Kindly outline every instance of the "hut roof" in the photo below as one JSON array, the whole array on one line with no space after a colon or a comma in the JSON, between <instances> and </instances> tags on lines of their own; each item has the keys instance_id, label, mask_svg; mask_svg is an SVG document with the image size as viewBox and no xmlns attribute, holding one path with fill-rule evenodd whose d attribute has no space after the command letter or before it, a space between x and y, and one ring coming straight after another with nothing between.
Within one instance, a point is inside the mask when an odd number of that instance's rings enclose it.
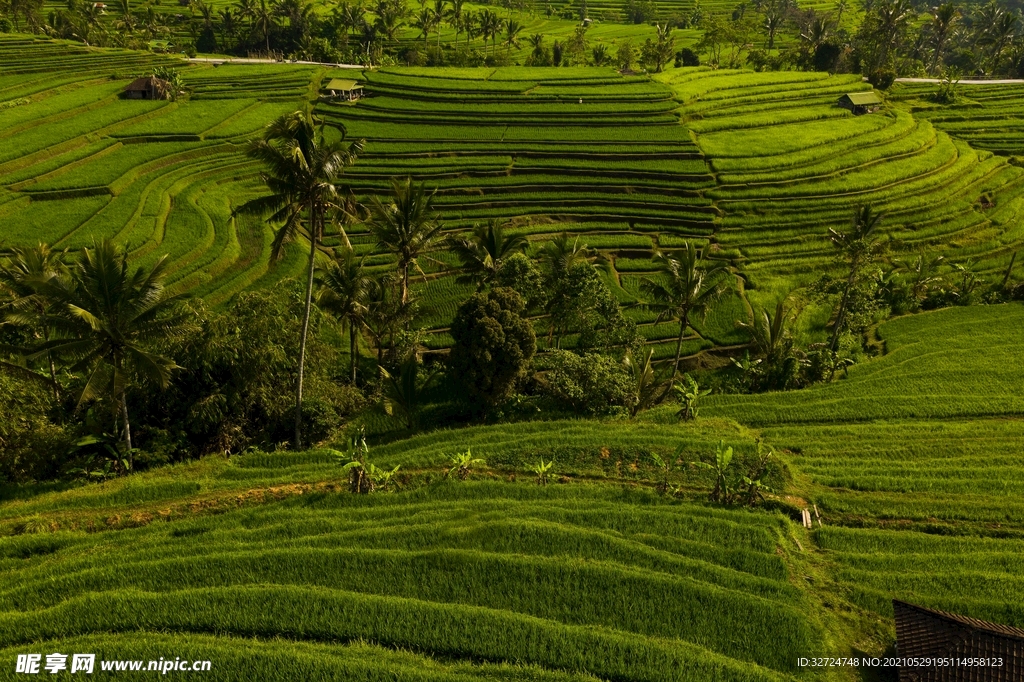
<instances>
[{"instance_id":1,"label":"hut roof","mask_svg":"<svg viewBox=\"0 0 1024 682\"><path fill-rule=\"evenodd\" d=\"M358 81L346 79L333 79L327 84L326 89L340 91L350 91L356 89L361 89L363 86Z\"/></svg>"},{"instance_id":2,"label":"hut roof","mask_svg":"<svg viewBox=\"0 0 1024 682\"><path fill-rule=\"evenodd\" d=\"M874 91L863 91L865 92L848 93L844 94L840 99L848 99L853 104L859 106L868 106L881 104L882 100L876 95Z\"/></svg>"},{"instance_id":3,"label":"hut roof","mask_svg":"<svg viewBox=\"0 0 1024 682\"><path fill-rule=\"evenodd\" d=\"M169 84L165 81L154 76L138 78L125 88L126 91L140 91L163 90L168 88Z\"/></svg>"},{"instance_id":4,"label":"hut roof","mask_svg":"<svg viewBox=\"0 0 1024 682\"><path fill-rule=\"evenodd\" d=\"M1003 666L994 666L970 668L971 678L960 676L966 669L959 666L916 667L900 667L900 682L940 682L969 679L978 682L1015 682L1024 679L1024 630L1018 628L918 606L893 599L899 654L900 658L1001 658Z\"/></svg>"}]
</instances>

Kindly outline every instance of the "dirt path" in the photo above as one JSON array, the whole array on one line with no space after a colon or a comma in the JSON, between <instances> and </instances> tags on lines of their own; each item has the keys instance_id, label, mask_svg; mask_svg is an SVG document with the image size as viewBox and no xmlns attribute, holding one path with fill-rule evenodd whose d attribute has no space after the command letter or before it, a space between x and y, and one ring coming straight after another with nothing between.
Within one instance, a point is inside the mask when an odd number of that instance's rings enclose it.
<instances>
[{"instance_id":1,"label":"dirt path","mask_svg":"<svg viewBox=\"0 0 1024 682\"><path fill-rule=\"evenodd\" d=\"M258 64L305 65L322 66L334 68L359 69L367 68L357 64L324 63L309 61L300 61L280 60L257 58L203 58L195 57L187 59L189 62L219 64L227 63L242 64Z\"/></svg>"},{"instance_id":2,"label":"dirt path","mask_svg":"<svg viewBox=\"0 0 1024 682\"><path fill-rule=\"evenodd\" d=\"M1024 84L1024 79L986 79L982 80L960 80L959 85L991 85L1014 84ZM937 84L943 81L937 78L895 78L896 82L907 83L933 83Z\"/></svg>"}]
</instances>

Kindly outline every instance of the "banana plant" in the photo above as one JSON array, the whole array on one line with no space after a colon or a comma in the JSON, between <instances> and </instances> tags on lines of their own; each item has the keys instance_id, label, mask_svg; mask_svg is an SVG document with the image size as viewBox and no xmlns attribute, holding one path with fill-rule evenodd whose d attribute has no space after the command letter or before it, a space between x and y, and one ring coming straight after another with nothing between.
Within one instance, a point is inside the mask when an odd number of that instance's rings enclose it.
<instances>
[{"instance_id":1,"label":"banana plant","mask_svg":"<svg viewBox=\"0 0 1024 682\"><path fill-rule=\"evenodd\" d=\"M550 471L554 464L553 460L545 463L542 459L529 468L536 476L536 482L540 485L546 485L551 475Z\"/></svg>"},{"instance_id":2,"label":"banana plant","mask_svg":"<svg viewBox=\"0 0 1024 682\"><path fill-rule=\"evenodd\" d=\"M473 458L470 447L465 453L458 453L449 459L453 466L447 472L447 477L456 476L461 480L466 480L473 466L478 465L486 465L485 460L481 458Z\"/></svg>"},{"instance_id":3,"label":"banana plant","mask_svg":"<svg viewBox=\"0 0 1024 682\"><path fill-rule=\"evenodd\" d=\"M734 452L732 446L726 447L723 441L719 441L716 451L714 464L698 461L695 465L713 472L716 478L715 485L710 494L710 498L713 502L729 504L733 501L736 492L730 484L728 473L729 468L732 462Z\"/></svg>"},{"instance_id":4,"label":"banana plant","mask_svg":"<svg viewBox=\"0 0 1024 682\"><path fill-rule=\"evenodd\" d=\"M697 404L700 399L711 393L711 389L700 389L698 382L688 374L684 374L683 377L684 382L680 384L674 384L674 389L682 407L675 415L681 420L689 420L696 419L698 415L698 411Z\"/></svg>"}]
</instances>

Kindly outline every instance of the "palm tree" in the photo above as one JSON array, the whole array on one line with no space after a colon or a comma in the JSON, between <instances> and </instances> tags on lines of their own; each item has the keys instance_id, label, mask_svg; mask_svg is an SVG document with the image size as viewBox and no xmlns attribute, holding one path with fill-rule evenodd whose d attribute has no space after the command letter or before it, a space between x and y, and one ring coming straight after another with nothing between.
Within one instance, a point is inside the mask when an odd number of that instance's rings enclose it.
<instances>
[{"instance_id":1,"label":"palm tree","mask_svg":"<svg viewBox=\"0 0 1024 682\"><path fill-rule=\"evenodd\" d=\"M672 375L673 381L677 375L683 338L691 316L695 314L704 315L723 293L726 270L722 265L710 265L703 257L703 253L688 241L682 250L672 254L656 253L654 260L660 276L657 280L646 277L640 281L641 291L652 300L646 306L659 312L656 323L666 320L675 320L680 323Z\"/></svg>"},{"instance_id":2,"label":"palm tree","mask_svg":"<svg viewBox=\"0 0 1024 682\"><path fill-rule=\"evenodd\" d=\"M272 7L268 7L266 0L260 0L259 6L252 9L252 23L253 29L263 34L265 41L266 51L268 58L270 54L269 35L276 26L276 14Z\"/></svg>"},{"instance_id":3,"label":"palm tree","mask_svg":"<svg viewBox=\"0 0 1024 682\"><path fill-rule=\"evenodd\" d=\"M512 48L520 49L520 44L519 35L524 27L521 24L512 18L507 18L504 23L504 27L506 36L504 43L507 49L509 55Z\"/></svg>"},{"instance_id":4,"label":"palm tree","mask_svg":"<svg viewBox=\"0 0 1024 682\"><path fill-rule=\"evenodd\" d=\"M388 372L384 367L380 367L384 397L384 409L389 416L400 415L408 429L412 430L416 427L418 415L424 401L424 394L437 375L434 371L421 381L419 377L419 363L415 354L410 354L400 365L396 376Z\"/></svg>"},{"instance_id":5,"label":"palm tree","mask_svg":"<svg viewBox=\"0 0 1024 682\"><path fill-rule=\"evenodd\" d=\"M35 290L34 285L67 274L66 250L55 251L48 245L40 243L35 248L14 248L9 250L5 263L0 266L0 292L5 291L11 296L10 302L0 308L6 311L0 320L4 323L25 327L41 337L44 343L49 341L52 329L53 302ZM54 397L59 397L59 388L56 378L54 359L52 353L48 353L47 358Z\"/></svg>"},{"instance_id":6,"label":"palm tree","mask_svg":"<svg viewBox=\"0 0 1024 682\"><path fill-rule=\"evenodd\" d=\"M394 348L395 340L401 329L408 325L414 317L415 306L412 302L404 303L400 301L394 276L389 274L368 281L365 302L366 310L363 316L363 323L376 349L378 368L384 365L385 350Z\"/></svg>"},{"instance_id":7,"label":"palm tree","mask_svg":"<svg viewBox=\"0 0 1024 682\"><path fill-rule=\"evenodd\" d=\"M358 331L365 323L370 280L363 270L363 259L357 259L351 248L337 251L333 262L321 272L318 284L317 303L319 307L333 315L343 326L348 328L350 347L350 372L352 384L357 382Z\"/></svg>"},{"instance_id":8,"label":"palm tree","mask_svg":"<svg viewBox=\"0 0 1024 682\"><path fill-rule=\"evenodd\" d=\"M463 17L465 0L452 0L452 6L448 15L450 20L451 27L455 29L455 49L458 50L459 33L463 26Z\"/></svg>"},{"instance_id":9,"label":"palm tree","mask_svg":"<svg viewBox=\"0 0 1024 682\"><path fill-rule=\"evenodd\" d=\"M523 235L506 236L502 222L497 218L486 224L475 226L471 238L460 237L450 240L451 247L460 260L463 272L456 280L460 283L476 283L478 290L492 281L500 268L503 260L514 253L521 252L527 247L527 240Z\"/></svg>"},{"instance_id":10,"label":"palm tree","mask_svg":"<svg viewBox=\"0 0 1024 682\"><path fill-rule=\"evenodd\" d=\"M423 274L418 264L419 257L436 247L442 239L443 226L433 208L434 191L427 195L422 184L416 186L409 177L404 181L392 180L392 195L388 203L382 202L379 197L373 197L370 206L370 219L367 226L377 241L377 246L392 252L398 257L397 268L400 275L401 294L400 301L403 305L409 302L409 269L414 266Z\"/></svg>"},{"instance_id":11,"label":"palm tree","mask_svg":"<svg viewBox=\"0 0 1024 682\"><path fill-rule=\"evenodd\" d=\"M834 318L829 348L832 353L837 352L840 336L843 330L852 293L864 267L880 252L875 232L881 221L883 215L875 212L869 204L857 208L853 216L850 229L846 232L840 232L832 228L829 229L829 240L849 266L849 271Z\"/></svg>"},{"instance_id":12,"label":"palm tree","mask_svg":"<svg viewBox=\"0 0 1024 682\"><path fill-rule=\"evenodd\" d=\"M581 262L592 262L596 257L596 253L577 237L572 237L564 232L557 237L543 246L540 255L541 264L546 276L549 286L563 277L574 264Z\"/></svg>"},{"instance_id":13,"label":"palm tree","mask_svg":"<svg viewBox=\"0 0 1024 682\"><path fill-rule=\"evenodd\" d=\"M57 356L72 362L71 372L86 372L87 378L78 401L79 407L89 400L105 398L114 406L115 432L120 418L125 447L131 463L132 440L126 393L137 379L141 378L161 388L165 388L176 365L171 359L151 351L149 345L165 338L184 321L184 316L169 313L171 306L180 297L169 295L163 285L168 256L161 257L148 272L143 266L131 271L127 247L116 247L111 240L105 240L92 248L85 248L67 276L56 276L34 282L33 288L53 303L53 321L54 337L39 346L33 357Z\"/></svg>"},{"instance_id":14,"label":"palm tree","mask_svg":"<svg viewBox=\"0 0 1024 682\"><path fill-rule=\"evenodd\" d=\"M544 39L544 34L532 34L528 39L528 43L532 49L531 56L535 64L539 65L543 62L545 55L545 49L543 45Z\"/></svg>"},{"instance_id":15,"label":"palm tree","mask_svg":"<svg viewBox=\"0 0 1024 682\"><path fill-rule=\"evenodd\" d=\"M309 240L309 251L305 295L305 307L301 329L296 394L294 446L301 448L301 412L305 354L312 301L316 252L321 242L328 217L338 210L340 193L335 183L343 174L345 167L354 163L363 146L362 140L347 144L342 140L330 142L325 139L323 123L317 124L309 110L283 115L266 127L263 140L251 141L249 155L267 166L261 177L271 194L251 201L239 208L237 212L269 216L268 221L280 224L273 239L271 253L272 263L283 258L285 246L301 236Z\"/></svg>"},{"instance_id":16,"label":"palm tree","mask_svg":"<svg viewBox=\"0 0 1024 682\"><path fill-rule=\"evenodd\" d=\"M942 58L948 41L960 16L960 10L951 3L945 3L932 9L932 16L929 24L931 45L933 52L930 69L932 73L936 72L937 65L942 62Z\"/></svg>"},{"instance_id":17,"label":"palm tree","mask_svg":"<svg viewBox=\"0 0 1024 682\"><path fill-rule=\"evenodd\" d=\"M437 47L440 51L440 45L441 29L445 20L448 15L448 11L446 7L446 0L435 0L434 7L432 11L434 22L434 27L437 33Z\"/></svg>"},{"instance_id":18,"label":"palm tree","mask_svg":"<svg viewBox=\"0 0 1024 682\"><path fill-rule=\"evenodd\" d=\"M480 13L479 20L480 35L484 38L485 46L488 39L492 40L492 54L493 56L497 36L501 29L501 21L497 14L489 10L484 10Z\"/></svg>"},{"instance_id":19,"label":"palm tree","mask_svg":"<svg viewBox=\"0 0 1024 682\"><path fill-rule=\"evenodd\" d=\"M422 7L414 25L415 27L420 29L420 34L424 40L424 47L426 48L430 33L434 29L436 18L434 13L429 7Z\"/></svg>"},{"instance_id":20,"label":"palm tree","mask_svg":"<svg viewBox=\"0 0 1024 682\"><path fill-rule=\"evenodd\" d=\"M249 26L250 30L254 30L253 21L256 11L254 0L236 0L234 7L235 7L235 14L238 19L249 21Z\"/></svg>"}]
</instances>

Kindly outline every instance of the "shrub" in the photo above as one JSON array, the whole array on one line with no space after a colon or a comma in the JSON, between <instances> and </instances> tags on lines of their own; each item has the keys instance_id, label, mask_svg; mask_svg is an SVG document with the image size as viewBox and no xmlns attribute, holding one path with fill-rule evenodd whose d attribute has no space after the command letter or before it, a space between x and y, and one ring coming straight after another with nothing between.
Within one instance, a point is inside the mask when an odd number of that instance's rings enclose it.
<instances>
[{"instance_id":1,"label":"shrub","mask_svg":"<svg viewBox=\"0 0 1024 682\"><path fill-rule=\"evenodd\" d=\"M868 75L868 82L875 88L881 90L887 90L895 82L896 74L892 70L879 69Z\"/></svg>"},{"instance_id":2,"label":"shrub","mask_svg":"<svg viewBox=\"0 0 1024 682\"><path fill-rule=\"evenodd\" d=\"M508 398L525 375L527 366L536 351L536 339L531 324L520 316L526 309L522 297L512 289L497 288L485 294L476 294L460 307L452 323L451 332L454 342L449 359L449 368L471 399L480 401L489 408Z\"/></svg>"},{"instance_id":3,"label":"shrub","mask_svg":"<svg viewBox=\"0 0 1024 682\"><path fill-rule=\"evenodd\" d=\"M675 66L678 67L695 67L700 66L700 59L696 52L689 48L683 48L676 53Z\"/></svg>"},{"instance_id":4,"label":"shrub","mask_svg":"<svg viewBox=\"0 0 1024 682\"><path fill-rule=\"evenodd\" d=\"M552 365L542 389L544 393L562 408L580 414L597 414L609 411L613 408L625 406L631 394L631 384L629 375L622 365L609 356L593 353L580 355L566 351L552 351Z\"/></svg>"}]
</instances>

